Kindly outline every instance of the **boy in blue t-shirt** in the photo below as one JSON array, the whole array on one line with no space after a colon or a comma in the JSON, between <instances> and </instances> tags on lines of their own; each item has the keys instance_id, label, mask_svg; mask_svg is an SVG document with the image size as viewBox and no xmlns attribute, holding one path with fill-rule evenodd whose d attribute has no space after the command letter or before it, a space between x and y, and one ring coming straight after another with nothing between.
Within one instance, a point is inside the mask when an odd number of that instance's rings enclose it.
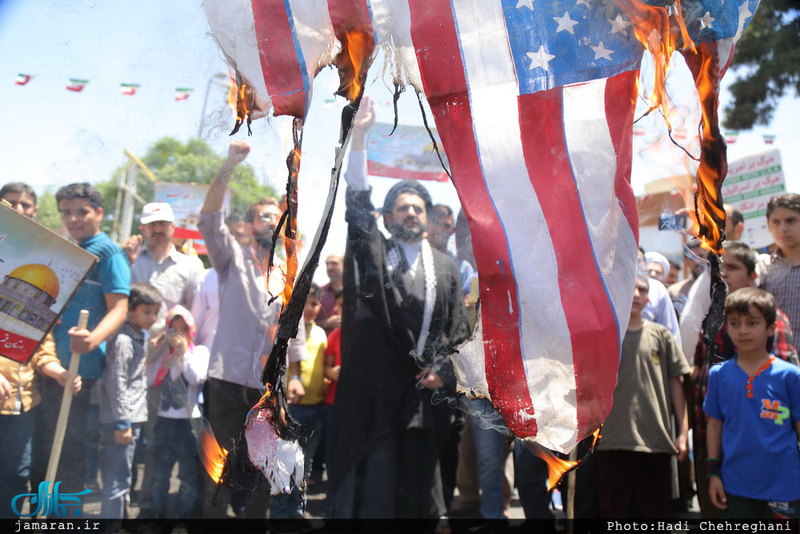
<instances>
[{"instance_id":1,"label":"boy in blue t-shirt","mask_svg":"<svg viewBox=\"0 0 800 534\"><path fill-rule=\"evenodd\" d=\"M709 493L712 503L723 511L722 518L800 518L800 452L797 447L800 436L800 369L767 353L767 340L774 333L776 316L775 297L758 288L742 288L730 294L725 302L726 328L739 354L735 358L714 366L710 369L704 409L708 417L707 432Z\"/></svg>"}]
</instances>

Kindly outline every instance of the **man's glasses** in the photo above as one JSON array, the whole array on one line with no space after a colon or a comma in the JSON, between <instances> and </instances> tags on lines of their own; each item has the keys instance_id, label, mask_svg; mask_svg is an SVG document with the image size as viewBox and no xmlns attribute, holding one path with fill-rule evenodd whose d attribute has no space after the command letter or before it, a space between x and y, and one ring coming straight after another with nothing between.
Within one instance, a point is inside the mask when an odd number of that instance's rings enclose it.
<instances>
[{"instance_id":1,"label":"man's glasses","mask_svg":"<svg viewBox=\"0 0 800 534\"><path fill-rule=\"evenodd\" d=\"M266 213L262 213L258 214L258 218L264 222L268 223L278 219L279 218L275 215L271 213L265 212Z\"/></svg>"}]
</instances>

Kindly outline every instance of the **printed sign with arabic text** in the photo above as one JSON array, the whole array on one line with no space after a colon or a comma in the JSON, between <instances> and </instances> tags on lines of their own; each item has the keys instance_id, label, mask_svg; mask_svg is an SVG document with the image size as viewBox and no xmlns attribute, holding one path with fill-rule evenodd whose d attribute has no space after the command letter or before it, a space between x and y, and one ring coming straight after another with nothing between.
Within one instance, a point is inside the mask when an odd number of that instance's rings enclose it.
<instances>
[{"instance_id":1,"label":"printed sign with arabic text","mask_svg":"<svg viewBox=\"0 0 800 534\"><path fill-rule=\"evenodd\" d=\"M763 248L774 242L767 228L766 207L771 198L786 192L785 179L779 149L771 150L733 161L728 163L728 173L722 188L723 200L742 212L746 224L741 240L753 248Z\"/></svg>"}]
</instances>

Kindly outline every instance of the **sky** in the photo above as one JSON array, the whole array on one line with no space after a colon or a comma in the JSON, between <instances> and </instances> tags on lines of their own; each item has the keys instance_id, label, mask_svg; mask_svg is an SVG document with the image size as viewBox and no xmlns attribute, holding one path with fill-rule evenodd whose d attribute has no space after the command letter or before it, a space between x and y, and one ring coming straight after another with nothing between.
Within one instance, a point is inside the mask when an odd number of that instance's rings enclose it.
<instances>
[{"instance_id":1,"label":"sky","mask_svg":"<svg viewBox=\"0 0 800 534\"><path fill-rule=\"evenodd\" d=\"M4 157L1 182L21 180L30 184L39 192L75 181L105 182L126 161L125 148L142 157L151 144L165 135L185 141L196 135L202 119L203 136L220 155L226 152L233 120L226 102L227 90L213 76L228 69L206 22L201 0L0 0L0 145ZM343 100L329 102L338 83L336 73L328 68L315 80L314 98L305 129L300 180L300 230L310 237L314 234L327 192ZM800 122L800 99L784 98L770 126L741 133L727 154L731 160L770 148L781 148L788 189L800 193ZM253 148L248 159L258 178L282 191L286 180L285 154L290 122L285 118L254 121L252 138L241 132L235 138L248 140ZM390 92L374 66L368 79L367 92L378 102L378 121L390 122L393 117ZM331 236L322 254L343 251L345 234L343 196L340 190ZM400 98L400 123L421 125L421 118L415 96L409 91ZM433 199L459 210L454 188L449 184L430 183ZM377 202L394 181L378 178L372 181ZM66 90L70 78L90 80L81 93ZM175 89L182 86L195 89L187 100L175 101ZM120 93L120 83L141 84L135 96ZM26 86L14 85L19 73L34 75ZM775 145L765 145L761 137L765 133L776 135ZM207 96L205 117L202 106ZM722 106L728 99L723 91Z\"/></svg>"}]
</instances>

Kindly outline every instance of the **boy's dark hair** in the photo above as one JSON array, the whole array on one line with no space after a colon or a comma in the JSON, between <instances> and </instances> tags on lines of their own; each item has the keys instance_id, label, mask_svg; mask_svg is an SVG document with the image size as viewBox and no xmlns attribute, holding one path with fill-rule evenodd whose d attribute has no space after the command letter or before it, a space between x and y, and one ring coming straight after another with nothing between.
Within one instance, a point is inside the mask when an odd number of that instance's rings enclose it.
<instances>
[{"instance_id":1,"label":"boy's dark hair","mask_svg":"<svg viewBox=\"0 0 800 534\"><path fill-rule=\"evenodd\" d=\"M670 259L668 259L669 265L670 265L670 269L679 269L680 271L681 266L679 263L674 260Z\"/></svg>"},{"instance_id":2,"label":"boy's dark hair","mask_svg":"<svg viewBox=\"0 0 800 534\"><path fill-rule=\"evenodd\" d=\"M650 282L650 277L646 272L642 271L641 272L637 271L635 282L634 286L643 285L649 292Z\"/></svg>"},{"instance_id":3,"label":"boy's dark hair","mask_svg":"<svg viewBox=\"0 0 800 534\"><path fill-rule=\"evenodd\" d=\"M280 204L277 199L271 198L267 198L265 197L256 202L249 207L244 217L244 221L248 223L253 223L257 212L260 206L276 206L280 211Z\"/></svg>"},{"instance_id":4,"label":"boy's dark hair","mask_svg":"<svg viewBox=\"0 0 800 534\"><path fill-rule=\"evenodd\" d=\"M56 195L57 204L64 200L87 199L95 210L102 208L103 202L102 194L93 186L87 182L81 183L73 183L59 189Z\"/></svg>"},{"instance_id":5,"label":"boy's dark hair","mask_svg":"<svg viewBox=\"0 0 800 534\"><path fill-rule=\"evenodd\" d=\"M749 287L740 289L727 296L725 303L725 309L726 319L732 315L736 315L753 316L750 312L751 307L757 309L762 315L766 321L768 327L776 323L777 309L776 302L773 295L759 288Z\"/></svg>"},{"instance_id":6,"label":"boy's dark hair","mask_svg":"<svg viewBox=\"0 0 800 534\"><path fill-rule=\"evenodd\" d=\"M448 206L444 204L438 204L434 205L429 218L433 221L436 221L446 217L453 217L454 215L452 209Z\"/></svg>"},{"instance_id":7,"label":"boy's dark hair","mask_svg":"<svg viewBox=\"0 0 800 534\"><path fill-rule=\"evenodd\" d=\"M744 222L744 217L741 211L731 206L729 217L734 227L739 224Z\"/></svg>"},{"instance_id":8,"label":"boy's dark hair","mask_svg":"<svg viewBox=\"0 0 800 534\"><path fill-rule=\"evenodd\" d=\"M794 211L800 213L800 195L793 193L785 193L774 197L770 200L767 206L766 216L769 220L770 215L776 208L783 207Z\"/></svg>"},{"instance_id":9,"label":"boy's dark hair","mask_svg":"<svg viewBox=\"0 0 800 534\"><path fill-rule=\"evenodd\" d=\"M724 250L732 254L746 267L748 275L752 275L755 272L758 259L757 253L750 248L747 244L736 241L731 242L725 241L723 245Z\"/></svg>"},{"instance_id":10,"label":"boy's dark hair","mask_svg":"<svg viewBox=\"0 0 800 534\"><path fill-rule=\"evenodd\" d=\"M156 305L161 306L163 303L163 299L158 290L152 285L148 283L133 283L130 287L130 292L128 304L129 311L135 310L137 306L144 304L147 305Z\"/></svg>"},{"instance_id":11,"label":"boy's dark hair","mask_svg":"<svg viewBox=\"0 0 800 534\"><path fill-rule=\"evenodd\" d=\"M334 296L334 301L339 299L342 298L343 298L344 292L344 288L339 288L341 289L336 290Z\"/></svg>"},{"instance_id":12,"label":"boy's dark hair","mask_svg":"<svg viewBox=\"0 0 800 534\"><path fill-rule=\"evenodd\" d=\"M317 300L320 300L320 289L319 285L315 282L312 282L310 286L308 297L314 296Z\"/></svg>"},{"instance_id":13,"label":"boy's dark hair","mask_svg":"<svg viewBox=\"0 0 800 534\"><path fill-rule=\"evenodd\" d=\"M35 192L31 186L22 182L10 182L2 186L4 187L0 188L0 200L4 199L7 194L12 193L18 193L25 194L31 196L35 206L37 203L37 196Z\"/></svg>"}]
</instances>

